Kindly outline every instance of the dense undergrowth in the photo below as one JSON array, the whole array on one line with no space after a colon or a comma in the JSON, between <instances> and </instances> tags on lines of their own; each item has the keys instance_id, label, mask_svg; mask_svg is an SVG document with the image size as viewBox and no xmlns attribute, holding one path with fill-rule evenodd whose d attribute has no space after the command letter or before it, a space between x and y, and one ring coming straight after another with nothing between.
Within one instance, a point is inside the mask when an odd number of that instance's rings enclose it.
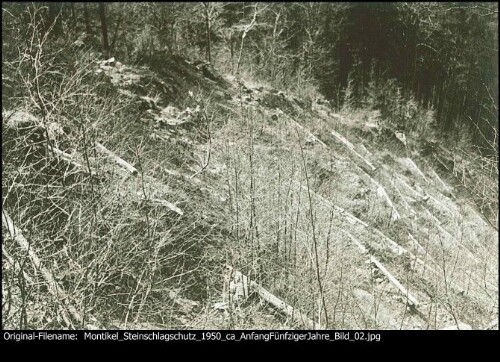
<instances>
[{"instance_id":1,"label":"dense undergrowth","mask_svg":"<svg viewBox=\"0 0 500 362\"><path fill-rule=\"evenodd\" d=\"M18 47L17 57L3 58L2 127L2 327L16 329L105 328L299 328L304 327L247 290L242 295L231 271L238 270L324 328L434 329L464 321L475 328L486 329L498 310L498 164L495 158L482 156L465 141L452 146L434 124L435 112L401 96L392 81L370 83L365 100L352 100L347 89L342 105L331 105L316 93L314 82L278 90L249 71L240 75L219 76L228 70L155 51L131 65L108 59L80 42L52 43L35 20L29 29L31 42ZM388 275L398 280L408 293L402 293Z\"/></svg>"}]
</instances>

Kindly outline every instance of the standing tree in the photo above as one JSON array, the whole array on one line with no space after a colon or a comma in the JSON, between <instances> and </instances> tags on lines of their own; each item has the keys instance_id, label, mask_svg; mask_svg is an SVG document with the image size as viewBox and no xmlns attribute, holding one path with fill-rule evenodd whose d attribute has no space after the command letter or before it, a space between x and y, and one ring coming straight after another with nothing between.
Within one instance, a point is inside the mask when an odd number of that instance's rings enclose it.
<instances>
[{"instance_id":1,"label":"standing tree","mask_svg":"<svg viewBox=\"0 0 500 362\"><path fill-rule=\"evenodd\" d=\"M253 13L251 21L249 23L241 25L240 27L242 31L240 46L240 49L238 58L236 70L236 74L239 75L240 68L242 55L244 46L244 42L245 38L250 31L252 30L256 23L257 15L267 8L267 5L265 8L259 9L258 5L260 4L256 3L253 6Z\"/></svg>"},{"instance_id":2,"label":"standing tree","mask_svg":"<svg viewBox=\"0 0 500 362\"><path fill-rule=\"evenodd\" d=\"M108 26L106 16L106 3L99 2L99 15L101 23L102 40L103 52L104 55L106 59L110 57L110 49L108 37Z\"/></svg>"},{"instance_id":3,"label":"standing tree","mask_svg":"<svg viewBox=\"0 0 500 362\"><path fill-rule=\"evenodd\" d=\"M206 25L206 37L207 46L206 50L207 54L207 60L210 64L211 62L211 23L214 9L211 2L203 2L205 23Z\"/></svg>"}]
</instances>

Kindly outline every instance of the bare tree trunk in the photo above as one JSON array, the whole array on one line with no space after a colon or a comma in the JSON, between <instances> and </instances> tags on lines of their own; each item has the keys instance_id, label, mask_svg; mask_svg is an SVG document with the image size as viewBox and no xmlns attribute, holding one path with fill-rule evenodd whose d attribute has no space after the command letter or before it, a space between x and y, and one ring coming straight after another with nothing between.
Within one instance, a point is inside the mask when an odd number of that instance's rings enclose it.
<instances>
[{"instance_id":1,"label":"bare tree trunk","mask_svg":"<svg viewBox=\"0 0 500 362\"><path fill-rule=\"evenodd\" d=\"M72 22L71 20L72 25L72 29L74 32L77 21L75 5L74 3L71 3L70 8L71 12L71 16Z\"/></svg>"},{"instance_id":2,"label":"bare tree trunk","mask_svg":"<svg viewBox=\"0 0 500 362\"><path fill-rule=\"evenodd\" d=\"M176 49L177 53L180 53L181 51L181 45L179 41L179 31L177 27L176 30L175 35L175 39Z\"/></svg>"},{"instance_id":3,"label":"bare tree trunk","mask_svg":"<svg viewBox=\"0 0 500 362\"><path fill-rule=\"evenodd\" d=\"M230 39L230 54L231 70L231 74L235 75L234 74L234 38L232 33L231 32Z\"/></svg>"},{"instance_id":4,"label":"bare tree trunk","mask_svg":"<svg viewBox=\"0 0 500 362\"><path fill-rule=\"evenodd\" d=\"M48 3L48 14L43 29L43 36L48 32L52 30L51 36L57 37L61 35L61 22L57 19L61 13L62 9L62 4L54 3Z\"/></svg>"},{"instance_id":5,"label":"bare tree trunk","mask_svg":"<svg viewBox=\"0 0 500 362\"><path fill-rule=\"evenodd\" d=\"M88 4L85 2L83 3L84 9L84 13L85 23L86 33L87 37L90 37L92 33L92 28L90 24L90 20L88 8Z\"/></svg>"},{"instance_id":6,"label":"bare tree trunk","mask_svg":"<svg viewBox=\"0 0 500 362\"><path fill-rule=\"evenodd\" d=\"M207 59L210 64L211 62L211 17L210 4L208 3L203 3L203 4L205 8L205 22L206 26L207 46Z\"/></svg>"},{"instance_id":7,"label":"bare tree trunk","mask_svg":"<svg viewBox=\"0 0 500 362\"><path fill-rule=\"evenodd\" d=\"M109 58L110 54L110 50L108 38L108 29L106 15L106 4L101 2L99 4L99 14L101 23L102 41L103 49L103 53L106 59Z\"/></svg>"},{"instance_id":8,"label":"bare tree trunk","mask_svg":"<svg viewBox=\"0 0 500 362\"><path fill-rule=\"evenodd\" d=\"M271 80L274 81L276 77L276 45L279 34L277 31L278 24L281 13L279 10L276 14L274 26L273 31L273 35L271 53Z\"/></svg>"},{"instance_id":9,"label":"bare tree trunk","mask_svg":"<svg viewBox=\"0 0 500 362\"><path fill-rule=\"evenodd\" d=\"M241 39L239 55L238 59L237 64L236 74L239 75L239 73L241 62L242 54L243 50L244 40L247 34L253 27L255 25L256 19L258 12L258 3L256 3L254 8L254 12L253 17L251 21L248 25L246 25L244 30L243 31Z\"/></svg>"},{"instance_id":10,"label":"bare tree trunk","mask_svg":"<svg viewBox=\"0 0 500 362\"><path fill-rule=\"evenodd\" d=\"M119 35L120 29L123 19L123 13L121 13L119 18L117 22L116 23L112 36L112 38L110 46L110 50L112 53L115 47L116 41L121 36Z\"/></svg>"}]
</instances>

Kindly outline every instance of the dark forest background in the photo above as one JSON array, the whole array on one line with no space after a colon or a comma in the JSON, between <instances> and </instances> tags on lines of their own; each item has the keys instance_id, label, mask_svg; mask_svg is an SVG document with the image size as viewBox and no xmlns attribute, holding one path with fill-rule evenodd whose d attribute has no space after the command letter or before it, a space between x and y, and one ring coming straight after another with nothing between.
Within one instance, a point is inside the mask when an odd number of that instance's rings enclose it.
<instances>
[{"instance_id":1,"label":"dark forest background","mask_svg":"<svg viewBox=\"0 0 500 362\"><path fill-rule=\"evenodd\" d=\"M486 154L498 152L498 3L437 2L363 3L266 3L231 2L203 3L3 3L2 19L3 101L10 102L16 98L16 78L9 76L20 57L30 56L22 51L30 41L31 24L38 24L40 32L49 34L45 42L64 58L64 50L75 46L92 49L106 57L113 56L125 63L139 64L159 53L182 56L188 59L209 61L217 69L237 75L245 73L274 85L304 93L308 89L318 89L335 109L370 108L379 110L401 128L409 127L419 112L432 112L434 122L425 127L434 127L441 137L469 142ZM33 6L39 11L26 11Z\"/></svg>"}]
</instances>

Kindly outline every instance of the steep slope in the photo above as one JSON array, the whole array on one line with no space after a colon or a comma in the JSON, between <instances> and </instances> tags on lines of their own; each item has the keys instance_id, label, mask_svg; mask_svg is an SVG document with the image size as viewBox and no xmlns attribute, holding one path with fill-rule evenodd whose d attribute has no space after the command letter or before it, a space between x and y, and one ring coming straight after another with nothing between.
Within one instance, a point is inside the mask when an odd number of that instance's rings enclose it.
<instances>
[{"instance_id":1,"label":"steep slope","mask_svg":"<svg viewBox=\"0 0 500 362\"><path fill-rule=\"evenodd\" d=\"M443 180L453 175L438 176L430 159L419 156L419 145L414 142L404 145L391 130L379 126L374 140L360 138L366 131L366 123L333 113L323 106L318 109L302 108L299 101L281 93L242 86L251 96L233 99L237 111L235 120L219 130L213 141L213 164L225 165L228 169L222 183L229 185L229 190L222 188L220 192L227 195L232 213L239 213L234 220L236 231L241 223L250 225L240 235L241 243L251 242L256 245L245 257L235 262L253 274L273 291L294 305L299 305L312 317L320 310L323 325L327 313L329 328L381 328L386 329L441 328L450 323L466 322L476 328L483 328L495 319L498 285L498 231L478 212L467 198L454 195L453 187Z\"/></svg>"},{"instance_id":2,"label":"steep slope","mask_svg":"<svg viewBox=\"0 0 500 362\"><path fill-rule=\"evenodd\" d=\"M11 242L2 250L12 263L3 263L5 279L21 271L31 280L29 317L32 327L70 327L83 322L80 316L40 307L51 291L37 289L37 283L57 283L77 310L88 310L96 327L145 328L250 328L254 329L305 328L293 316L284 314L234 277L236 269L290 307L313 321L315 328L348 329L437 329L464 322L475 329L485 329L498 315L498 223L482 215L470 194L460 188L453 171L438 167L454 153L436 142L409 139L385 125L377 112L337 114L325 104L311 104L273 88L218 75L208 65L157 55L141 68L127 67L113 59L94 64L96 74L106 85L119 111L93 124L93 133L56 119L46 123L16 109L4 114L3 152L7 175L3 188L4 211L11 215L11 224L4 216L3 235L7 241L22 233L40 255L53 279L23 266L27 251ZM25 303L21 294L10 293L11 315L17 315ZM17 185L37 178L38 188L22 188ZM15 167L28 170L21 182L15 178ZM46 209L51 214L52 228L45 224ZM63 130L68 125L73 133Z\"/></svg>"}]
</instances>

